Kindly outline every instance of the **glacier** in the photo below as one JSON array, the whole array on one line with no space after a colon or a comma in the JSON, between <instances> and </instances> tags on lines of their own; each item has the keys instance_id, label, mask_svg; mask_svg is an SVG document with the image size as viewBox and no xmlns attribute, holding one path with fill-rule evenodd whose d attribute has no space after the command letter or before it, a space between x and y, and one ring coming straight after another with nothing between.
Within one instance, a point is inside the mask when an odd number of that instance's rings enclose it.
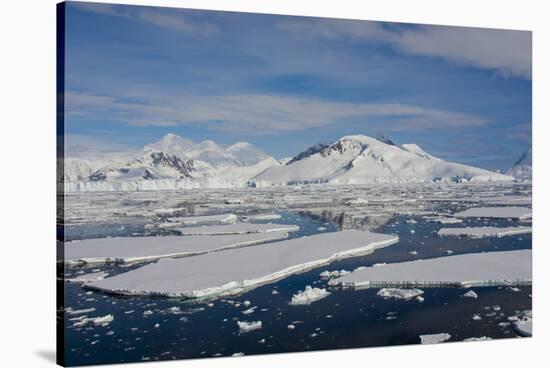
<instances>
[{"instance_id":1,"label":"glacier","mask_svg":"<svg viewBox=\"0 0 550 368\"><path fill-rule=\"evenodd\" d=\"M329 281L329 285L336 286L358 288L397 286L452 286L465 287L522 284L531 284L532 278L532 250L515 250L509 251L465 254L429 259L387 264L382 267L368 267L364 269L355 271L342 277Z\"/></svg>"},{"instance_id":2,"label":"glacier","mask_svg":"<svg viewBox=\"0 0 550 368\"><path fill-rule=\"evenodd\" d=\"M381 234L357 230L346 230L337 232L320 234L272 243L262 246L233 249L222 252L210 253L188 258L162 259L155 263L121 274L86 284L85 288L123 295L160 295L172 297L203 298L212 298L238 294L264 284L270 283L288 276L322 266L339 259L369 254L377 249L396 243L398 239L396 235Z\"/></svg>"}]
</instances>

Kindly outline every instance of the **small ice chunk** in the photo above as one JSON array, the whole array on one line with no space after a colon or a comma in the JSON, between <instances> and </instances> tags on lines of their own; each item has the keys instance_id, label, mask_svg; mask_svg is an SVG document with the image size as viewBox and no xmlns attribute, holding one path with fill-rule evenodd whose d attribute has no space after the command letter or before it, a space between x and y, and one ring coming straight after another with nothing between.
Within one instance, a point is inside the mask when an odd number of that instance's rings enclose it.
<instances>
[{"instance_id":1,"label":"small ice chunk","mask_svg":"<svg viewBox=\"0 0 550 368\"><path fill-rule=\"evenodd\" d=\"M437 334L430 334L422 335L418 336L420 337L421 344L433 344L448 341L451 337L451 335L447 333L439 333Z\"/></svg>"},{"instance_id":2,"label":"small ice chunk","mask_svg":"<svg viewBox=\"0 0 550 368\"><path fill-rule=\"evenodd\" d=\"M482 318L479 314L475 314L472 316L472 320L477 321L482 319Z\"/></svg>"},{"instance_id":3,"label":"small ice chunk","mask_svg":"<svg viewBox=\"0 0 550 368\"><path fill-rule=\"evenodd\" d=\"M248 300L246 300L242 303L245 307L249 307L251 304L252 303Z\"/></svg>"},{"instance_id":4,"label":"small ice chunk","mask_svg":"<svg viewBox=\"0 0 550 368\"><path fill-rule=\"evenodd\" d=\"M254 313L254 311L258 308L255 306L253 307L252 307L244 311L242 311L242 314L247 315Z\"/></svg>"},{"instance_id":5,"label":"small ice chunk","mask_svg":"<svg viewBox=\"0 0 550 368\"><path fill-rule=\"evenodd\" d=\"M336 270L334 271L325 271L320 274L320 277L327 279L330 278L334 278L343 276L352 272L345 270L339 270L341 271Z\"/></svg>"},{"instance_id":6,"label":"small ice chunk","mask_svg":"<svg viewBox=\"0 0 550 368\"><path fill-rule=\"evenodd\" d=\"M314 302L323 299L331 294L325 289L317 288L313 288L308 285L305 290L293 295L290 304L293 305L308 305Z\"/></svg>"},{"instance_id":7,"label":"small ice chunk","mask_svg":"<svg viewBox=\"0 0 550 368\"><path fill-rule=\"evenodd\" d=\"M237 353L233 353L232 356L233 357L240 357L246 355L242 352L235 352Z\"/></svg>"},{"instance_id":8,"label":"small ice chunk","mask_svg":"<svg viewBox=\"0 0 550 368\"><path fill-rule=\"evenodd\" d=\"M478 298L478 294L474 291L473 290L469 290L469 291L463 294L462 297L468 298L472 298L476 299Z\"/></svg>"},{"instance_id":9,"label":"small ice chunk","mask_svg":"<svg viewBox=\"0 0 550 368\"><path fill-rule=\"evenodd\" d=\"M245 333L247 333L254 330L261 329L262 325L262 321L245 322L247 321L237 321L237 324L240 332Z\"/></svg>"},{"instance_id":10,"label":"small ice chunk","mask_svg":"<svg viewBox=\"0 0 550 368\"><path fill-rule=\"evenodd\" d=\"M295 329L295 325L294 324L290 324L286 327L290 330L294 330Z\"/></svg>"},{"instance_id":11,"label":"small ice chunk","mask_svg":"<svg viewBox=\"0 0 550 368\"><path fill-rule=\"evenodd\" d=\"M483 336L479 337L473 337L462 340L465 342L482 341L486 341L493 340L489 337Z\"/></svg>"},{"instance_id":12,"label":"small ice chunk","mask_svg":"<svg viewBox=\"0 0 550 368\"><path fill-rule=\"evenodd\" d=\"M106 325L113 321L114 319L113 315L111 314L109 314L102 317L97 317L92 319L92 323L95 325Z\"/></svg>"}]
</instances>

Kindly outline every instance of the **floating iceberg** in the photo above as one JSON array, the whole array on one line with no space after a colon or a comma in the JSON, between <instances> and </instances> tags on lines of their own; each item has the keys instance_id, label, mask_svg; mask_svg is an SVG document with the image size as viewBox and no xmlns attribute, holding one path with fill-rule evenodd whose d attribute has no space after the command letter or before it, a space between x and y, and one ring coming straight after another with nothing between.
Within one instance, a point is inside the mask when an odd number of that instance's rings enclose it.
<instances>
[{"instance_id":1,"label":"floating iceberg","mask_svg":"<svg viewBox=\"0 0 550 368\"><path fill-rule=\"evenodd\" d=\"M465 211L457 213L453 216L463 218L509 218L513 219L522 220L527 219L532 217L532 209L525 207L478 207L474 208L471 208Z\"/></svg>"},{"instance_id":2,"label":"floating iceberg","mask_svg":"<svg viewBox=\"0 0 550 368\"><path fill-rule=\"evenodd\" d=\"M325 289L317 288L313 288L308 285L305 290L293 295L290 304L293 305L308 305L314 302L323 299L331 294Z\"/></svg>"},{"instance_id":3,"label":"floating iceberg","mask_svg":"<svg viewBox=\"0 0 550 368\"><path fill-rule=\"evenodd\" d=\"M502 237L523 234L531 233L533 228L529 227L520 226L518 227L506 227L502 228L494 227L476 227L454 228L444 228L439 230L438 233L439 236L454 236L475 238L492 237Z\"/></svg>"},{"instance_id":4,"label":"floating iceberg","mask_svg":"<svg viewBox=\"0 0 550 368\"><path fill-rule=\"evenodd\" d=\"M469 290L469 291L463 294L462 297L469 298L477 299L478 298L478 294L474 291L473 290Z\"/></svg>"},{"instance_id":5,"label":"floating iceberg","mask_svg":"<svg viewBox=\"0 0 550 368\"><path fill-rule=\"evenodd\" d=\"M454 224L461 223L464 221L461 219L445 217L436 217L434 218L430 218L430 222L433 222L443 224Z\"/></svg>"},{"instance_id":6,"label":"floating iceberg","mask_svg":"<svg viewBox=\"0 0 550 368\"><path fill-rule=\"evenodd\" d=\"M331 271L327 271L327 270L320 273L320 277L326 279L332 278L336 278L351 273L351 272L346 270L342 270L338 271L339 270Z\"/></svg>"},{"instance_id":7,"label":"floating iceberg","mask_svg":"<svg viewBox=\"0 0 550 368\"><path fill-rule=\"evenodd\" d=\"M140 268L105 279L86 284L86 288L126 295L159 295L175 297L210 298L238 294L264 284L268 284L291 275L322 266L339 259L369 254L375 250L395 243L399 240L396 235L381 234L355 230L347 230L330 233L326 233L278 242L263 246L241 248L200 255L189 258L163 259L156 263L147 265Z\"/></svg>"},{"instance_id":8,"label":"floating iceberg","mask_svg":"<svg viewBox=\"0 0 550 368\"><path fill-rule=\"evenodd\" d=\"M285 232L274 232L270 233L259 233L232 235L206 236L170 236L148 237L129 237L89 239L65 243L65 262L69 264L92 263L107 263L112 262L125 263L164 258L189 256L227 249L247 246L285 238L289 235Z\"/></svg>"},{"instance_id":9,"label":"floating iceberg","mask_svg":"<svg viewBox=\"0 0 550 368\"><path fill-rule=\"evenodd\" d=\"M237 321L237 324L239 328L239 331L243 333L247 333L254 330L261 329L262 325L261 321L248 322L242 321Z\"/></svg>"},{"instance_id":10,"label":"floating iceberg","mask_svg":"<svg viewBox=\"0 0 550 368\"><path fill-rule=\"evenodd\" d=\"M226 235L237 234L258 233L281 232L279 231L288 232L299 231L299 226L282 224L265 224L243 223L236 223L238 224L223 225L201 226L178 228L174 228L174 230L178 231L183 235Z\"/></svg>"},{"instance_id":11,"label":"floating iceberg","mask_svg":"<svg viewBox=\"0 0 550 368\"><path fill-rule=\"evenodd\" d=\"M421 290L416 288L411 289L395 288L381 288L377 293L377 295L386 298L402 299L409 300L420 296L425 292Z\"/></svg>"},{"instance_id":12,"label":"floating iceberg","mask_svg":"<svg viewBox=\"0 0 550 368\"><path fill-rule=\"evenodd\" d=\"M440 333L438 334L432 334L422 335L418 336L420 337L421 344L433 344L448 341L451 337L451 335L447 333Z\"/></svg>"},{"instance_id":13,"label":"floating iceberg","mask_svg":"<svg viewBox=\"0 0 550 368\"><path fill-rule=\"evenodd\" d=\"M531 250L516 250L510 251L466 254L423 260L410 261L400 263L388 264L383 267L369 267L359 271L355 271L351 274L330 281L328 285L359 288L363 287L396 286L457 286L461 287L521 284L530 284L532 279L532 255Z\"/></svg>"}]
</instances>

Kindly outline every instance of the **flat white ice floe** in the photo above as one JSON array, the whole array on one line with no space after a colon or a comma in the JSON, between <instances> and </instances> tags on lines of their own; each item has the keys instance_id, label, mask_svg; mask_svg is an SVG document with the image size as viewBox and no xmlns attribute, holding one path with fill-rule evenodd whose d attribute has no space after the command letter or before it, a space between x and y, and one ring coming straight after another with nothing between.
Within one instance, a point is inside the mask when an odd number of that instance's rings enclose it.
<instances>
[{"instance_id":1,"label":"flat white ice floe","mask_svg":"<svg viewBox=\"0 0 550 368\"><path fill-rule=\"evenodd\" d=\"M462 287L519 284L530 284L532 279L532 255L531 250L517 250L510 251L466 254L430 259L388 264L383 267L369 267L330 281L328 285L359 288L366 287L393 286L457 286Z\"/></svg>"},{"instance_id":2,"label":"flat white ice floe","mask_svg":"<svg viewBox=\"0 0 550 368\"><path fill-rule=\"evenodd\" d=\"M416 288L411 289L397 288L381 288L377 293L377 295L386 298L402 299L407 300L420 296L425 292L421 290Z\"/></svg>"},{"instance_id":3,"label":"flat white ice floe","mask_svg":"<svg viewBox=\"0 0 550 368\"><path fill-rule=\"evenodd\" d=\"M87 284L87 288L125 295L159 295L175 297L202 298L210 298L238 294L264 284L270 283L288 276L322 266L339 259L369 254L375 250L395 243L399 240L396 235L381 234L357 230L346 230L337 232L321 234L272 243L266 246L250 247L227 250L223 252L210 253L188 258L162 259L156 263L147 265L132 271Z\"/></svg>"},{"instance_id":4,"label":"flat white ice floe","mask_svg":"<svg viewBox=\"0 0 550 368\"><path fill-rule=\"evenodd\" d=\"M422 345L423 344L433 344L443 342L449 340L451 337L451 335L447 333L441 333L437 334L432 334L420 335L419 337Z\"/></svg>"},{"instance_id":5,"label":"flat white ice floe","mask_svg":"<svg viewBox=\"0 0 550 368\"><path fill-rule=\"evenodd\" d=\"M279 214L268 213L266 214L260 214L249 216L246 217L250 220L262 221L263 220L274 220L281 219L282 216Z\"/></svg>"},{"instance_id":6,"label":"flat white ice floe","mask_svg":"<svg viewBox=\"0 0 550 368\"><path fill-rule=\"evenodd\" d=\"M475 208L471 208L465 211L458 213L454 214L455 217L464 218L508 218L520 220L531 218L532 214L532 209L525 207L477 207Z\"/></svg>"},{"instance_id":7,"label":"flat white ice floe","mask_svg":"<svg viewBox=\"0 0 550 368\"><path fill-rule=\"evenodd\" d=\"M77 276L76 278L70 278L66 279L67 282L80 283L85 283L97 280L99 280L103 279L108 276L107 272L100 271L98 272L90 273Z\"/></svg>"},{"instance_id":8,"label":"flat white ice floe","mask_svg":"<svg viewBox=\"0 0 550 368\"><path fill-rule=\"evenodd\" d=\"M180 223L186 225L203 225L226 224L231 224L237 222L238 216L230 213L228 214L207 215L201 216L195 216L179 217L169 218L169 221L174 222Z\"/></svg>"},{"instance_id":9,"label":"flat white ice floe","mask_svg":"<svg viewBox=\"0 0 550 368\"><path fill-rule=\"evenodd\" d=\"M174 230L178 231L183 235L224 235L237 234L258 233L281 232L279 231L288 232L299 231L299 226L284 224L265 224L243 223L238 223L236 224L204 226L199 226L178 228L174 228Z\"/></svg>"},{"instance_id":10,"label":"flat white ice floe","mask_svg":"<svg viewBox=\"0 0 550 368\"><path fill-rule=\"evenodd\" d=\"M308 305L314 302L322 299L332 294L325 289L317 288L313 288L308 285L304 291L300 291L296 294L293 295L290 304L295 306L300 305Z\"/></svg>"},{"instance_id":11,"label":"flat white ice floe","mask_svg":"<svg viewBox=\"0 0 550 368\"><path fill-rule=\"evenodd\" d=\"M89 239L65 243L65 262L69 264L90 263L105 263L112 262L125 263L159 259L162 258L191 256L211 252L263 243L268 241L284 239L289 235L285 232L273 232L269 233L258 233L231 235L203 236L199 235L193 236L169 236L147 237L124 237Z\"/></svg>"},{"instance_id":12,"label":"flat white ice floe","mask_svg":"<svg viewBox=\"0 0 550 368\"><path fill-rule=\"evenodd\" d=\"M443 228L438 231L438 235L443 237L448 236L468 237L472 238L495 237L501 237L517 235L531 233L533 228L529 227L520 226L518 227L505 227L501 228L497 227L476 227L454 228Z\"/></svg>"}]
</instances>

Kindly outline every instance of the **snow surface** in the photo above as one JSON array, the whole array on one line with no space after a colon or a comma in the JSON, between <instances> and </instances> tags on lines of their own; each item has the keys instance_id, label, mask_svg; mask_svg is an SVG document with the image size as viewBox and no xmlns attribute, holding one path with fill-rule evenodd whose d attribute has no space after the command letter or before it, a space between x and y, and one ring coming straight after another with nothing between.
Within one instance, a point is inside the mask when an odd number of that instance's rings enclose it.
<instances>
[{"instance_id":1,"label":"snow surface","mask_svg":"<svg viewBox=\"0 0 550 368\"><path fill-rule=\"evenodd\" d=\"M207 298L238 294L261 285L273 282L288 276L322 266L339 259L368 254L377 249L396 243L399 238L394 235L380 234L356 230L346 230L337 232L320 234L273 243L265 246L241 248L200 255L190 258L165 259L122 274L87 284L86 287L118 294L139 295L160 295L176 297Z\"/></svg>"},{"instance_id":2,"label":"snow surface","mask_svg":"<svg viewBox=\"0 0 550 368\"><path fill-rule=\"evenodd\" d=\"M519 284L530 284L532 279L532 255L531 250L517 250L511 251L466 254L430 259L388 264L383 267L369 267L330 281L329 285L349 287L371 287L391 285L403 285L412 286L416 285L433 286L458 286L462 287Z\"/></svg>"},{"instance_id":3,"label":"snow surface","mask_svg":"<svg viewBox=\"0 0 550 368\"><path fill-rule=\"evenodd\" d=\"M425 292L421 290L416 288L411 289L395 288L381 288L377 293L377 295L386 298L403 299L408 300L420 296Z\"/></svg>"},{"instance_id":4,"label":"snow surface","mask_svg":"<svg viewBox=\"0 0 550 368\"><path fill-rule=\"evenodd\" d=\"M258 233L281 232L279 231L288 232L299 231L299 226L282 224L265 224L243 223L238 223L236 224L224 225L202 226L176 228L172 229L178 231L183 235L222 235L237 234Z\"/></svg>"},{"instance_id":5,"label":"snow surface","mask_svg":"<svg viewBox=\"0 0 550 368\"><path fill-rule=\"evenodd\" d=\"M531 218L532 214L532 209L525 207L475 207L459 213L456 213L454 216L461 218L506 218L517 219L521 220Z\"/></svg>"},{"instance_id":6,"label":"snow surface","mask_svg":"<svg viewBox=\"0 0 550 368\"><path fill-rule=\"evenodd\" d=\"M285 232L272 232L270 233L260 233L208 236L210 235L180 236L136 237L122 237L89 239L70 242L65 243L65 262L69 264L88 263L102 263L117 262L124 263L158 259L162 258L191 256L226 249L253 245L275 240L281 240L289 235Z\"/></svg>"},{"instance_id":7,"label":"snow surface","mask_svg":"<svg viewBox=\"0 0 550 368\"><path fill-rule=\"evenodd\" d=\"M308 305L314 302L322 299L332 294L325 289L319 288L313 288L308 285L304 291L300 291L296 294L293 295L290 304L295 306L300 305Z\"/></svg>"},{"instance_id":8,"label":"snow surface","mask_svg":"<svg viewBox=\"0 0 550 368\"><path fill-rule=\"evenodd\" d=\"M438 235L443 237L446 236L457 236L474 238L493 237L502 237L523 234L532 233L532 227L521 227L506 227L502 228L494 227L476 227L454 228L444 228L439 230Z\"/></svg>"},{"instance_id":9,"label":"snow surface","mask_svg":"<svg viewBox=\"0 0 550 368\"><path fill-rule=\"evenodd\" d=\"M432 334L422 335L418 336L420 337L421 344L433 344L448 341L451 337L451 335L447 333L440 333L438 334Z\"/></svg>"}]
</instances>

